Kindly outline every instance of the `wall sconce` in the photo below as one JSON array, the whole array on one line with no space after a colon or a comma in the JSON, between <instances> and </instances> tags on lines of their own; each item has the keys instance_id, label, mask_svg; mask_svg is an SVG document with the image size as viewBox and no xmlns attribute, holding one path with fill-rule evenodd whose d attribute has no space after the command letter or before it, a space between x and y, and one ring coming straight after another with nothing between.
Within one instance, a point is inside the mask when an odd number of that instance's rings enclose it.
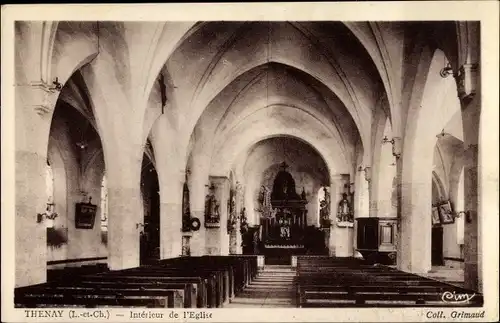
<instances>
[{"instance_id":1,"label":"wall sconce","mask_svg":"<svg viewBox=\"0 0 500 323\"><path fill-rule=\"evenodd\" d=\"M52 81L53 87L50 88L50 90L55 90L60 91L62 88L62 84L58 81L58 77L57 76L53 82Z\"/></svg>"},{"instance_id":2,"label":"wall sconce","mask_svg":"<svg viewBox=\"0 0 500 323\"><path fill-rule=\"evenodd\" d=\"M396 158L400 158L401 154L401 138L397 137L393 137L393 138L389 140L386 135L382 140L382 144L392 143L392 153Z\"/></svg>"},{"instance_id":3,"label":"wall sconce","mask_svg":"<svg viewBox=\"0 0 500 323\"><path fill-rule=\"evenodd\" d=\"M389 140L386 135L385 137L384 135L384 138L382 140L382 144L386 144L389 143L394 144L394 139Z\"/></svg>"},{"instance_id":4,"label":"wall sconce","mask_svg":"<svg viewBox=\"0 0 500 323\"><path fill-rule=\"evenodd\" d=\"M455 218L460 218L461 216L465 216L465 219L467 223L471 223L472 221L472 217L470 211L458 211L460 212L456 212L454 215Z\"/></svg>"},{"instance_id":5,"label":"wall sconce","mask_svg":"<svg viewBox=\"0 0 500 323\"><path fill-rule=\"evenodd\" d=\"M47 203L47 205L46 209L44 213L38 213L37 216L37 223L41 223L42 221L47 220L46 225L48 227L54 227L54 221L58 214L54 212L55 204L53 203Z\"/></svg>"},{"instance_id":6,"label":"wall sconce","mask_svg":"<svg viewBox=\"0 0 500 323\"><path fill-rule=\"evenodd\" d=\"M85 140L82 140L76 143L77 147L81 149L81 150L85 150L88 146L88 145Z\"/></svg>"},{"instance_id":7,"label":"wall sconce","mask_svg":"<svg viewBox=\"0 0 500 323\"><path fill-rule=\"evenodd\" d=\"M448 76L453 74L453 70L449 62L448 62L445 67L440 70L440 76L443 78L447 78Z\"/></svg>"},{"instance_id":8,"label":"wall sconce","mask_svg":"<svg viewBox=\"0 0 500 323\"><path fill-rule=\"evenodd\" d=\"M139 229L140 231L139 233L142 235L144 232L145 224L143 223L136 223L136 229Z\"/></svg>"},{"instance_id":9,"label":"wall sconce","mask_svg":"<svg viewBox=\"0 0 500 323\"><path fill-rule=\"evenodd\" d=\"M444 127L441 132L435 136L439 139L444 138L446 136L450 135L450 134L444 131Z\"/></svg>"},{"instance_id":10,"label":"wall sconce","mask_svg":"<svg viewBox=\"0 0 500 323\"><path fill-rule=\"evenodd\" d=\"M369 166L364 167L364 168L361 166L359 166L358 169L359 172L364 171L365 173L365 180L368 182L372 181L371 180L371 167Z\"/></svg>"}]
</instances>

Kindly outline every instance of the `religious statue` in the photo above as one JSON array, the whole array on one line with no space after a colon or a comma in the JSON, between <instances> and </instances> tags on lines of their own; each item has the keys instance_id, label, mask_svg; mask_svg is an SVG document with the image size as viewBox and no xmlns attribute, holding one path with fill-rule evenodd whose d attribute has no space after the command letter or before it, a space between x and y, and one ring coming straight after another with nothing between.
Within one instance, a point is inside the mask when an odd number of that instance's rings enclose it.
<instances>
[{"instance_id":1,"label":"religious statue","mask_svg":"<svg viewBox=\"0 0 500 323\"><path fill-rule=\"evenodd\" d=\"M347 198L347 193L343 193L342 195L343 197L341 201L339 202L338 207L337 217L339 222L353 222L353 215L350 203L348 199Z\"/></svg>"},{"instance_id":2,"label":"religious statue","mask_svg":"<svg viewBox=\"0 0 500 323\"><path fill-rule=\"evenodd\" d=\"M323 188L324 192L324 199L320 201L320 226L323 228L330 228L331 221L330 220L330 195L326 187Z\"/></svg>"},{"instance_id":3,"label":"religious statue","mask_svg":"<svg viewBox=\"0 0 500 323\"><path fill-rule=\"evenodd\" d=\"M248 228L248 224L246 214L246 208L243 207L241 211L240 212L240 233L244 233L247 232Z\"/></svg>"},{"instance_id":4,"label":"religious statue","mask_svg":"<svg viewBox=\"0 0 500 323\"><path fill-rule=\"evenodd\" d=\"M279 222L280 228L280 237L286 239L290 239L291 236L290 231L290 225L289 220L284 218L280 218Z\"/></svg>"},{"instance_id":5,"label":"religious statue","mask_svg":"<svg viewBox=\"0 0 500 323\"><path fill-rule=\"evenodd\" d=\"M236 228L237 218L236 209L236 205L235 190L230 190L230 197L228 201L228 213L227 228L227 232L230 233Z\"/></svg>"},{"instance_id":6,"label":"religious statue","mask_svg":"<svg viewBox=\"0 0 500 323\"><path fill-rule=\"evenodd\" d=\"M218 201L216 200L214 192L215 189L213 185L208 189L210 189L210 193L206 196L205 207L205 227L220 227L220 205Z\"/></svg>"},{"instance_id":7,"label":"religious statue","mask_svg":"<svg viewBox=\"0 0 500 323\"><path fill-rule=\"evenodd\" d=\"M286 170L289 166L284 162L279 165L281 169L278 173L275 178L271 195L271 200L300 200L300 196L296 192L295 182L291 174Z\"/></svg>"}]
</instances>

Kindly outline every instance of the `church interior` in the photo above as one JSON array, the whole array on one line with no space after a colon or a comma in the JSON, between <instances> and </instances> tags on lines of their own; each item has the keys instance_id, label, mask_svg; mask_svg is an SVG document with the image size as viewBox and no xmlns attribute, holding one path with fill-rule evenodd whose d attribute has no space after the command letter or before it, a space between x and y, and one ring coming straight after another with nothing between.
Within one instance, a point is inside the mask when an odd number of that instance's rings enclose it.
<instances>
[{"instance_id":1,"label":"church interior","mask_svg":"<svg viewBox=\"0 0 500 323\"><path fill-rule=\"evenodd\" d=\"M82 21L19 21L15 23L15 301L16 307L183 307L206 308L245 307L320 307L449 306L442 293L476 293L474 298L460 306L483 306L481 183L481 128L480 22L468 21L343 22L339 21L180 21L154 22Z\"/></svg>"}]
</instances>

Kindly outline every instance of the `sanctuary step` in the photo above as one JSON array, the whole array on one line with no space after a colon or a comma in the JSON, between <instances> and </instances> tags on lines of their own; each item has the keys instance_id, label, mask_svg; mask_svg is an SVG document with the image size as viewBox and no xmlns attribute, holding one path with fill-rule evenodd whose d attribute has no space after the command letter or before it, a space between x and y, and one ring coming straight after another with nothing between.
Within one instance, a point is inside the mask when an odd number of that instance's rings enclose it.
<instances>
[{"instance_id":1,"label":"sanctuary step","mask_svg":"<svg viewBox=\"0 0 500 323\"><path fill-rule=\"evenodd\" d=\"M85 274L68 279L60 279L42 284L24 287L16 288L14 302L16 307L153 307L216 308L228 303L233 298L235 293L240 291L252 281L257 276L257 256L203 256L201 257L182 257L159 261L151 265L123 270Z\"/></svg>"},{"instance_id":2,"label":"sanctuary step","mask_svg":"<svg viewBox=\"0 0 500 323\"><path fill-rule=\"evenodd\" d=\"M369 264L360 259L350 258L314 257L300 256L297 260L297 304L301 307L445 307L480 307L483 303L483 296L475 292L414 274L403 272L389 266Z\"/></svg>"},{"instance_id":3,"label":"sanctuary step","mask_svg":"<svg viewBox=\"0 0 500 323\"><path fill-rule=\"evenodd\" d=\"M295 301L296 287L296 270L290 266L276 265L278 266L269 265L265 265L259 272L256 278L247 286L241 291L237 293L235 298L231 300L229 304L223 306L226 308L241 308L245 307L250 308L283 308L296 307Z\"/></svg>"}]
</instances>

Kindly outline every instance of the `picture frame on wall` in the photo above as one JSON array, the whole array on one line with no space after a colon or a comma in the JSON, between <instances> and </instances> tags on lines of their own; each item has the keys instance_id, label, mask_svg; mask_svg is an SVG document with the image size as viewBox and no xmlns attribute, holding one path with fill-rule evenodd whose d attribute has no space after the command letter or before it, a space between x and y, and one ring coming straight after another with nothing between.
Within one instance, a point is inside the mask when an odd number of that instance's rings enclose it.
<instances>
[{"instance_id":1,"label":"picture frame on wall","mask_svg":"<svg viewBox=\"0 0 500 323\"><path fill-rule=\"evenodd\" d=\"M442 202L439 206L439 211L441 219L441 223L444 224L449 224L454 223L455 218L454 217L450 201Z\"/></svg>"},{"instance_id":2,"label":"picture frame on wall","mask_svg":"<svg viewBox=\"0 0 500 323\"><path fill-rule=\"evenodd\" d=\"M441 219L439 213L438 207L437 206L433 206L432 209L432 225L437 225L441 223Z\"/></svg>"},{"instance_id":3,"label":"picture frame on wall","mask_svg":"<svg viewBox=\"0 0 500 323\"><path fill-rule=\"evenodd\" d=\"M78 229L93 229L94 225L97 208L97 205L94 205L90 203L76 203L75 218L75 227Z\"/></svg>"}]
</instances>

